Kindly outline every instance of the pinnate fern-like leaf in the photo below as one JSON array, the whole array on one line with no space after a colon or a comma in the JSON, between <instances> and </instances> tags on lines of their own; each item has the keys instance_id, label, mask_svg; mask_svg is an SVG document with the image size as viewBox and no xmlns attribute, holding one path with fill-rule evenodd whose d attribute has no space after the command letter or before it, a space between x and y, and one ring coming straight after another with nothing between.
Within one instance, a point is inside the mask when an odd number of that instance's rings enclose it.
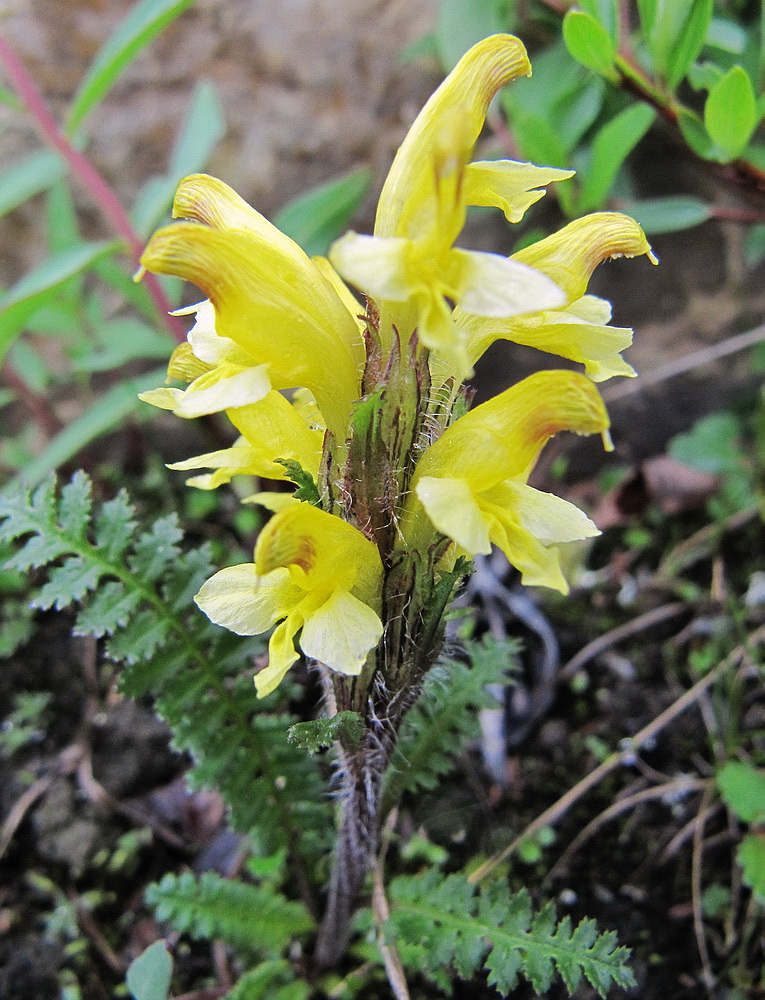
<instances>
[{"instance_id":1,"label":"pinnate fern-like leaf","mask_svg":"<svg viewBox=\"0 0 765 1000\"><path fill-rule=\"evenodd\" d=\"M451 968L463 978L470 978L483 968L488 975L488 980L504 997L512 991L521 975L530 981L535 991L541 994L549 989L557 971L571 994L577 989L584 976L601 997L613 986L625 988L634 985L634 977L627 964L630 950L618 946L613 932L598 933L595 923L587 918L573 928L568 916L557 922L551 903L534 914L527 891L509 894L505 885L497 882L476 888L461 873L444 876L433 868L420 875L395 878L390 887L391 914L388 928L396 939L403 961L442 985Z\"/></svg>"},{"instance_id":2,"label":"pinnate fern-like leaf","mask_svg":"<svg viewBox=\"0 0 765 1000\"><path fill-rule=\"evenodd\" d=\"M486 651L481 643L468 644L468 655L474 645L482 655L473 656L471 665L454 660L436 666L427 674L421 698L406 717L385 783L383 812L387 812L405 792L434 788L444 774L451 770L455 756L467 743L479 735L478 709L496 707L497 701L487 688L490 684L507 683L508 673L514 665L518 647L512 640L493 644L491 655L483 655Z\"/></svg>"},{"instance_id":3,"label":"pinnate fern-like leaf","mask_svg":"<svg viewBox=\"0 0 765 1000\"><path fill-rule=\"evenodd\" d=\"M294 865L306 871L327 851L332 833L331 807L318 766L300 749L288 743L286 732L295 719L273 711L283 693L259 702L252 680L252 656L263 648L259 640L242 639L212 624L193 604L193 595L214 571L209 546L183 551L176 516L163 517L142 529L125 492L93 508L89 478L80 471L59 492L52 477L31 493L21 488L0 494L0 537L17 545L6 564L24 570L48 567L48 579L31 599L37 608L79 606L74 633L104 639L106 654L122 665L121 689L132 697L152 696L158 711L174 732L174 745L194 760L191 783L219 788L230 807L232 825L243 833L257 830L260 844L272 851L287 847Z\"/></svg>"},{"instance_id":4,"label":"pinnate fern-like leaf","mask_svg":"<svg viewBox=\"0 0 765 1000\"><path fill-rule=\"evenodd\" d=\"M160 882L149 887L146 893L147 901L155 907L158 919L169 922L177 930L196 938L211 940L219 938L236 947L267 956L274 956L282 953L296 937L304 936L314 928L313 920L301 904L287 899L267 884L256 885L224 879L212 872L205 872L198 880L190 871L177 876L167 873Z\"/></svg>"}]
</instances>

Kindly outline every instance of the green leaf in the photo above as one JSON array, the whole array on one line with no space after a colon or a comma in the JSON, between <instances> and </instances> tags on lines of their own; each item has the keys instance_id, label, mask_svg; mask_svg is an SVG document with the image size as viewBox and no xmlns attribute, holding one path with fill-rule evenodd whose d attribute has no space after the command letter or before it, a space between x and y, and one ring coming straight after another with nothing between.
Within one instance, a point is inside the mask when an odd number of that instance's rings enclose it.
<instances>
[{"instance_id":1,"label":"green leaf","mask_svg":"<svg viewBox=\"0 0 765 1000\"><path fill-rule=\"evenodd\" d=\"M627 202L622 209L638 221L647 234L653 234L678 231L690 228L710 219L713 215L712 206L700 199L693 196L668 196L658 198Z\"/></svg>"},{"instance_id":2,"label":"green leaf","mask_svg":"<svg viewBox=\"0 0 765 1000\"><path fill-rule=\"evenodd\" d=\"M286 899L270 887L226 880L211 872L206 872L197 880L192 873L187 872L177 877L169 873L157 884L148 887L146 894L147 902L156 907L158 919L170 922L178 930L195 938L209 939L220 937L229 943L258 953L277 954L287 948L295 936L303 936L313 928L313 920L301 904Z\"/></svg>"},{"instance_id":3,"label":"green leaf","mask_svg":"<svg viewBox=\"0 0 765 1000\"><path fill-rule=\"evenodd\" d=\"M283 959L259 962L256 967L245 972L239 979L231 991L226 995L225 1000L307 1000L308 995L314 991L306 979L294 980L295 972L290 963Z\"/></svg>"},{"instance_id":4,"label":"green leaf","mask_svg":"<svg viewBox=\"0 0 765 1000\"><path fill-rule=\"evenodd\" d=\"M320 506L320 498L317 485L312 475L304 469L296 460L276 458L275 463L283 466L289 478L298 488L294 494L295 498L309 503L315 506Z\"/></svg>"},{"instance_id":5,"label":"green leaf","mask_svg":"<svg viewBox=\"0 0 765 1000\"><path fill-rule=\"evenodd\" d=\"M173 968L172 960L164 941L158 941L150 946L129 965L126 978L126 984L135 1000L167 1000L170 988Z\"/></svg>"},{"instance_id":6,"label":"green leaf","mask_svg":"<svg viewBox=\"0 0 765 1000\"><path fill-rule=\"evenodd\" d=\"M137 54L144 48L175 18L192 4L195 0L141 0L131 10L94 59L75 97L66 122L66 131L70 136L74 133L88 114L108 91L119 76Z\"/></svg>"},{"instance_id":7,"label":"green leaf","mask_svg":"<svg viewBox=\"0 0 765 1000\"><path fill-rule=\"evenodd\" d=\"M724 70L716 64L709 61L695 63L689 67L687 78L691 86L696 90L711 90L718 80L723 76Z\"/></svg>"},{"instance_id":8,"label":"green leaf","mask_svg":"<svg viewBox=\"0 0 765 1000\"><path fill-rule=\"evenodd\" d=\"M155 581L161 576L168 565L180 556L178 544L184 535L179 527L177 514L173 513L155 521L149 530L141 535L135 543L133 556L129 559L129 566L132 573L144 580Z\"/></svg>"},{"instance_id":9,"label":"green leaf","mask_svg":"<svg viewBox=\"0 0 765 1000\"><path fill-rule=\"evenodd\" d=\"M724 802L741 821L750 824L765 824L765 770L755 768L740 761L732 761L727 763L717 775L717 784Z\"/></svg>"},{"instance_id":10,"label":"green leaf","mask_svg":"<svg viewBox=\"0 0 765 1000\"><path fill-rule=\"evenodd\" d=\"M665 80L670 88L674 89L683 78L689 66L701 50L712 15L713 0L675 0L660 2L653 0L649 3L638 2L644 33L656 72Z\"/></svg>"},{"instance_id":11,"label":"green leaf","mask_svg":"<svg viewBox=\"0 0 765 1000\"><path fill-rule=\"evenodd\" d=\"M741 154L747 145L758 122L759 116L754 89L746 71L739 66L734 66L717 82L709 93L704 108L704 122L708 133L721 152L718 156L724 163Z\"/></svg>"},{"instance_id":12,"label":"green leaf","mask_svg":"<svg viewBox=\"0 0 765 1000\"><path fill-rule=\"evenodd\" d=\"M30 485L36 485L50 472L71 459L92 441L119 425L139 407L138 394L163 382L166 374L164 368L142 377L125 381L114 386L97 402L80 417L70 423L27 465L18 479Z\"/></svg>"},{"instance_id":13,"label":"green leaf","mask_svg":"<svg viewBox=\"0 0 765 1000\"><path fill-rule=\"evenodd\" d=\"M435 37L439 58L446 72L450 72L455 66L464 53L476 43L487 36L506 30L507 24L504 14L504 0L482 0L478 3L473 0L440 0Z\"/></svg>"},{"instance_id":14,"label":"green leaf","mask_svg":"<svg viewBox=\"0 0 765 1000\"><path fill-rule=\"evenodd\" d=\"M723 474L737 468L739 463L739 446L740 426L735 416L728 412L710 414L696 422L689 432L677 435L669 442L668 451L670 456L680 462L713 475Z\"/></svg>"},{"instance_id":15,"label":"green leaf","mask_svg":"<svg viewBox=\"0 0 765 1000\"><path fill-rule=\"evenodd\" d=\"M372 172L364 166L317 187L287 204L276 216L273 221L276 226L298 243L309 256L325 255L331 244L344 230L360 204L367 190Z\"/></svg>"},{"instance_id":16,"label":"green leaf","mask_svg":"<svg viewBox=\"0 0 765 1000\"><path fill-rule=\"evenodd\" d=\"M33 312L61 285L74 276L84 271L100 258L113 253L122 245L115 241L100 241L85 243L59 251L51 255L38 267L24 277L0 299L0 361L4 357L11 344Z\"/></svg>"},{"instance_id":17,"label":"green leaf","mask_svg":"<svg viewBox=\"0 0 765 1000\"><path fill-rule=\"evenodd\" d=\"M765 833L745 835L737 852L737 859L742 869L742 877L745 884L749 886L761 901L765 901Z\"/></svg>"},{"instance_id":18,"label":"green leaf","mask_svg":"<svg viewBox=\"0 0 765 1000\"><path fill-rule=\"evenodd\" d=\"M644 34L649 35L653 29L656 22L657 11L659 0L637 0L638 10L641 24Z\"/></svg>"},{"instance_id":19,"label":"green leaf","mask_svg":"<svg viewBox=\"0 0 765 1000\"><path fill-rule=\"evenodd\" d=\"M706 39L713 13L713 0L686 0L682 3L674 0L675 7L685 7L684 16L679 15L679 27L667 58L666 79L670 88L675 89L684 78L689 68L700 52ZM664 6L671 8L671 3Z\"/></svg>"},{"instance_id":20,"label":"green leaf","mask_svg":"<svg viewBox=\"0 0 765 1000\"><path fill-rule=\"evenodd\" d=\"M747 33L743 26L731 20L718 17L712 17L705 40L705 45L735 55L740 55L745 51L747 44Z\"/></svg>"},{"instance_id":21,"label":"green leaf","mask_svg":"<svg viewBox=\"0 0 765 1000\"><path fill-rule=\"evenodd\" d=\"M0 176L0 217L26 201L31 197L49 188L67 173L66 163L54 152L41 151L32 154L22 160L10 165Z\"/></svg>"},{"instance_id":22,"label":"green leaf","mask_svg":"<svg viewBox=\"0 0 765 1000\"><path fill-rule=\"evenodd\" d=\"M101 569L79 556L71 556L65 560L63 564L50 570L48 582L42 587L31 602L33 607L44 610L54 607L58 611L72 603L81 601L88 592L96 588L102 573Z\"/></svg>"},{"instance_id":23,"label":"green leaf","mask_svg":"<svg viewBox=\"0 0 765 1000\"><path fill-rule=\"evenodd\" d=\"M106 644L106 655L116 662L131 665L143 660L149 660L152 656L167 640L172 625L166 620L158 617L154 609L146 609L133 616L125 627L115 632Z\"/></svg>"},{"instance_id":24,"label":"green leaf","mask_svg":"<svg viewBox=\"0 0 765 1000\"><path fill-rule=\"evenodd\" d=\"M744 252L746 263L749 268L753 268L765 258L765 223L758 223L749 227L746 233L744 241Z\"/></svg>"},{"instance_id":25,"label":"green leaf","mask_svg":"<svg viewBox=\"0 0 765 1000\"><path fill-rule=\"evenodd\" d=\"M578 6L585 12L589 14L601 24L615 42L617 42L619 25L618 0L580 0Z\"/></svg>"},{"instance_id":26,"label":"green leaf","mask_svg":"<svg viewBox=\"0 0 765 1000\"><path fill-rule=\"evenodd\" d=\"M110 580L100 585L96 593L78 615L73 630L73 634L82 636L89 635L99 638L112 634L119 629L124 629L140 601L140 594L133 590L127 590L121 582Z\"/></svg>"},{"instance_id":27,"label":"green leaf","mask_svg":"<svg viewBox=\"0 0 765 1000\"><path fill-rule=\"evenodd\" d=\"M590 161L584 177L577 205L580 212L586 212L601 206L605 201L618 172L627 156L648 130L655 117L655 110L646 104L634 104L623 110L601 128L593 141Z\"/></svg>"},{"instance_id":28,"label":"green leaf","mask_svg":"<svg viewBox=\"0 0 765 1000\"><path fill-rule=\"evenodd\" d=\"M69 248L81 242L76 212L68 183L58 179L51 187L46 198L46 216L48 236L49 251L55 252Z\"/></svg>"},{"instance_id":29,"label":"green leaf","mask_svg":"<svg viewBox=\"0 0 765 1000\"><path fill-rule=\"evenodd\" d=\"M91 343L85 344L85 349L76 352L73 364L73 371L88 372L104 371L120 367L135 359L166 359L171 354L174 344L173 340L166 332L133 317L124 316L99 324L95 331L102 347L94 349Z\"/></svg>"},{"instance_id":30,"label":"green leaf","mask_svg":"<svg viewBox=\"0 0 765 1000\"><path fill-rule=\"evenodd\" d=\"M4 86L0 86L0 103L16 111L22 111L24 106L21 101L14 92Z\"/></svg>"},{"instance_id":31,"label":"green leaf","mask_svg":"<svg viewBox=\"0 0 765 1000\"><path fill-rule=\"evenodd\" d=\"M692 151L702 158L709 159L714 149L714 145L700 117L694 112L686 108L679 108L678 113L678 124L684 139Z\"/></svg>"},{"instance_id":32,"label":"green leaf","mask_svg":"<svg viewBox=\"0 0 765 1000\"><path fill-rule=\"evenodd\" d=\"M607 30L590 14L583 11L569 10L565 16L563 22L563 38L567 48L573 58L586 67L613 81L618 78L614 68L616 49L613 39Z\"/></svg>"},{"instance_id":33,"label":"green leaf","mask_svg":"<svg viewBox=\"0 0 765 1000\"><path fill-rule=\"evenodd\" d=\"M136 526L135 511L126 493L123 489L111 500L104 503L95 520L95 539L97 548L103 553L104 558L108 561L118 560L131 542Z\"/></svg>"},{"instance_id":34,"label":"green leaf","mask_svg":"<svg viewBox=\"0 0 765 1000\"><path fill-rule=\"evenodd\" d=\"M59 516L61 528L75 539L84 539L92 505L92 488L90 479L82 470L78 470L69 482L62 487L59 506Z\"/></svg>"},{"instance_id":35,"label":"green leaf","mask_svg":"<svg viewBox=\"0 0 765 1000\"><path fill-rule=\"evenodd\" d=\"M357 712L344 711L331 718L317 719L295 724L287 730L287 740L299 747L315 753L332 745L336 740L345 746L352 747L358 745L364 730L364 722Z\"/></svg>"},{"instance_id":36,"label":"green leaf","mask_svg":"<svg viewBox=\"0 0 765 1000\"><path fill-rule=\"evenodd\" d=\"M405 964L444 986L444 975L453 965L463 978L471 978L482 965L488 974L488 981L504 996L514 989L520 973L529 979L537 995L548 991L556 969L572 995L584 976L602 997L612 985L628 988L636 983L628 964L629 950L618 946L614 932L599 933L593 921L585 918L574 929L568 916L557 922L551 905L545 906L534 916L527 891L509 895L505 884L498 882L475 887L461 874L443 875L433 868L420 875L399 877L390 885L391 914L388 929L396 934L399 951Z\"/></svg>"},{"instance_id":37,"label":"green leaf","mask_svg":"<svg viewBox=\"0 0 765 1000\"><path fill-rule=\"evenodd\" d=\"M131 212L131 218L138 234L146 237L161 221L170 208L176 188L183 177L203 170L216 146L225 133L225 123L221 106L215 89L211 81L201 80L196 85L189 110L171 153L167 173L150 179L141 190Z\"/></svg>"}]
</instances>

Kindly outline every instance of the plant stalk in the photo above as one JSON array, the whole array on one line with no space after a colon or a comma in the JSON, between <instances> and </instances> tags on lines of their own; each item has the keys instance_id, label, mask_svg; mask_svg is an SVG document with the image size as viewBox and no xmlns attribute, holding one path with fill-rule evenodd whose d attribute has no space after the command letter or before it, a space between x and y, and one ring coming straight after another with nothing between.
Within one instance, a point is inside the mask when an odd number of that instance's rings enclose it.
<instances>
[{"instance_id":1,"label":"plant stalk","mask_svg":"<svg viewBox=\"0 0 765 1000\"><path fill-rule=\"evenodd\" d=\"M372 866L377 849L380 823L380 805L382 781L395 741L392 737L379 739L368 729L359 748L350 752L340 749L340 757L342 813L334 855L326 908L313 957L318 968L334 968L345 953L350 935L351 923L366 877Z\"/></svg>"}]
</instances>

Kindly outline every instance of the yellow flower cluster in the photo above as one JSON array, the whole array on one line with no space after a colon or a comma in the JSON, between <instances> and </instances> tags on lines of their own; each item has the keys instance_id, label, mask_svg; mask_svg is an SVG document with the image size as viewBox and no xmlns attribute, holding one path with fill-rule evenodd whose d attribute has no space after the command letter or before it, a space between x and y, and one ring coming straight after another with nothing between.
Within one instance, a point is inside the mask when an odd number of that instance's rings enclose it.
<instances>
[{"instance_id":1,"label":"yellow flower cluster","mask_svg":"<svg viewBox=\"0 0 765 1000\"><path fill-rule=\"evenodd\" d=\"M493 95L511 79L531 73L526 51L518 38L495 34L472 47L424 107L399 150L382 191L373 235L347 234L333 245L328 259L312 259L222 182L199 174L182 181L174 203L175 223L154 234L141 260L146 270L187 278L208 296L193 308L197 322L170 361L169 378L188 383L185 389L161 388L143 395L144 400L187 418L224 411L241 436L232 447L177 463L173 468L209 470L188 482L212 490L238 473L290 481L297 466L317 484L315 503L284 494L259 494L257 498L276 512L258 538L253 563L221 570L204 585L196 601L212 620L240 634L271 633L269 666L255 677L261 695L273 691L301 651L341 675L369 674L397 660L390 647L399 635L432 659L437 643L427 604L444 600L437 579L454 568L458 555L484 553L497 544L522 574L523 582L566 590L555 544L596 535L593 523L574 506L526 483L543 445L560 430L608 435L609 420L595 384L614 375L634 375L619 353L631 344L631 330L610 326L610 305L586 291L591 273L607 257L652 254L638 223L618 213L594 213L510 257L456 248L469 206L496 206L514 223L544 194L545 185L570 177L569 171L506 160L471 161ZM541 371L467 413L461 388L479 357L499 338L558 354L584 366L584 372ZM349 284L367 297L365 309L351 292Z\"/></svg>"}]
</instances>

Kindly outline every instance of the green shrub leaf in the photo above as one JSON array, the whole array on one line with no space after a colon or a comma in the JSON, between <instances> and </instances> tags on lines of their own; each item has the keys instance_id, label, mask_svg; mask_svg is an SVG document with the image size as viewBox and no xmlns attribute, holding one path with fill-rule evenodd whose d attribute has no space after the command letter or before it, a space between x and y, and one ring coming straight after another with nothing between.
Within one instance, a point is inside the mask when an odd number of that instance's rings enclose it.
<instances>
[{"instance_id":1,"label":"green shrub leaf","mask_svg":"<svg viewBox=\"0 0 765 1000\"><path fill-rule=\"evenodd\" d=\"M365 194L371 178L371 171L365 167L350 172L325 184L319 186L291 201L277 214L273 221L280 230L298 243L309 256L326 254L331 244L347 226Z\"/></svg>"},{"instance_id":2,"label":"green shrub leaf","mask_svg":"<svg viewBox=\"0 0 765 1000\"><path fill-rule=\"evenodd\" d=\"M614 41L609 33L597 19L585 11L571 10L565 15L563 23L563 38L567 48L573 58L586 67L612 80L616 79L614 64L616 52Z\"/></svg>"},{"instance_id":3,"label":"green shrub leaf","mask_svg":"<svg viewBox=\"0 0 765 1000\"><path fill-rule=\"evenodd\" d=\"M669 196L652 199L646 199L625 203L623 210L638 221L647 234L654 234L679 231L698 225L712 217L712 206L701 199L693 196Z\"/></svg>"},{"instance_id":4,"label":"green shrub leaf","mask_svg":"<svg viewBox=\"0 0 765 1000\"><path fill-rule=\"evenodd\" d=\"M645 134L654 120L655 112L649 105L635 104L620 112L600 129L593 142L590 162L585 174L577 206L580 212L585 212L601 206L605 201L616 176L626 157Z\"/></svg>"},{"instance_id":5,"label":"green shrub leaf","mask_svg":"<svg viewBox=\"0 0 765 1000\"><path fill-rule=\"evenodd\" d=\"M122 245L116 241L99 241L79 244L53 253L40 265L26 275L0 299L0 361L34 312L51 297L58 287L71 278L87 269L97 260L113 253Z\"/></svg>"},{"instance_id":6,"label":"green shrub leaf","mask_svg":"<svg viewBox=\"0 0 765 1000\"><path fill-rule=\"evenodd\" d=\"M711 138L719 149L718 158L726 162L741 154L747 145L759 119L756 97L749 77L745 70L739 66L734 66L713 86L707 98L704 109L704 123Z\"/></svg>"},{"instance_id":7,"label":"green shrub leaf","mask_svg":"<svg viewBox=\"0 0 765 1000\"><path fill-rule=\"evenodd\" d=\"M737 859L742 869L743 880L761 900L765 901L765 834L750 834L744 837L737 853Z\"/></svg>"},{"instance_id":8,"label":"green shrub leaf","mask_svg":"<svg viewBox=\"0 0 765 1000\"><path fill-rule=\"evenodd\" d=\"M674 0L660 3L655 0L639 0L638 5L643 29L656 72L665 80L670 88L674 89L683 78L688 68L700 51L706 37L713 11L713 0Z\"/></svg>"},{"instance_id":9,"label":"green shrub leaf","mask_svg":"<svg viewBox=\"0 0 765 1000\"><path fill-rule=\"evenodd\" d=\"M164 941L157 941L149 947L131 963L127 970L126 983L135 1000L166 1000L169 993L173 967L172 960Z\"/></svg>"},{"instance_id":10,"label":"green shrub leaf","mask_svg":"<svg viewBox=\"0 0 765 1000\"><path fill-rule=\"evenodd\" d=\"M740 761L731 761L724 766L717 776L717 784L723 799L730 810L743 822L751 824L765 824L765 770L755 768Z\"/></svg>"},{"instance_id":11,"label":"green shrub leaf","mask_svg":"<svg viewBox=\"0 0 765 1000\"><path fill-rule=\"evenodd\" d=\"M601 24L615 42L617 42L619 25L618 0L580 0L578 6L585 12L589 14Z\"/></svg>"},{"instance_id":12,"label":"green shrub leaf","mask_svg":"<svg viewBox=\"0 0 765 1000\"><path fill-rule=\"evenodd\" d=\"M666 72L667 83L673 90L683 80L689 68L703 47L711 23L713 11L713 0L685 0L681 2L675 0L674 4L665 4L668 9L685 8L681 11L675 10L677 21L673 22L673 27L678 26L668 53Z\"/></svg>"},{"instance_id":13,"label":"green shrub leaf","mask_svg":"<svg viewBox=\"0 0 765 1000\"><path fill-rule=\"evenodd\" d=\"M192 4L195 0L142 0L133 7L117 29L106 42L93 61L74 99L66 124L66 130L70 135L74 133L88 114L108 91L119 76L137 54L153 40L170 22Z\"/></svg>"},{"instance_id":14,"label":"green shrub leaf","mask_svg":"<svg viewBox=\"0 0 765 1000\"><path fill-rule=\"evenodd\" d=\"M36 194L49 188L58 180L66 174L66 164L57 154L47 151L41 151L31 154L22 160L11 165L0 175L0 216L14 209Z\"/></svg>"},{"instance_id":15,"label":"green shrub leaf","mask_svg":"<svg viewBox=\"0 0 765 1000\"><path fill-rule=\"evenodd\" d=\"M714 144L707 131L701 118L695 112L681 107L678 111L678 124L684 139L692 151L702 158L710 159L714 150Z\"/></svg>"}]
</instances>

